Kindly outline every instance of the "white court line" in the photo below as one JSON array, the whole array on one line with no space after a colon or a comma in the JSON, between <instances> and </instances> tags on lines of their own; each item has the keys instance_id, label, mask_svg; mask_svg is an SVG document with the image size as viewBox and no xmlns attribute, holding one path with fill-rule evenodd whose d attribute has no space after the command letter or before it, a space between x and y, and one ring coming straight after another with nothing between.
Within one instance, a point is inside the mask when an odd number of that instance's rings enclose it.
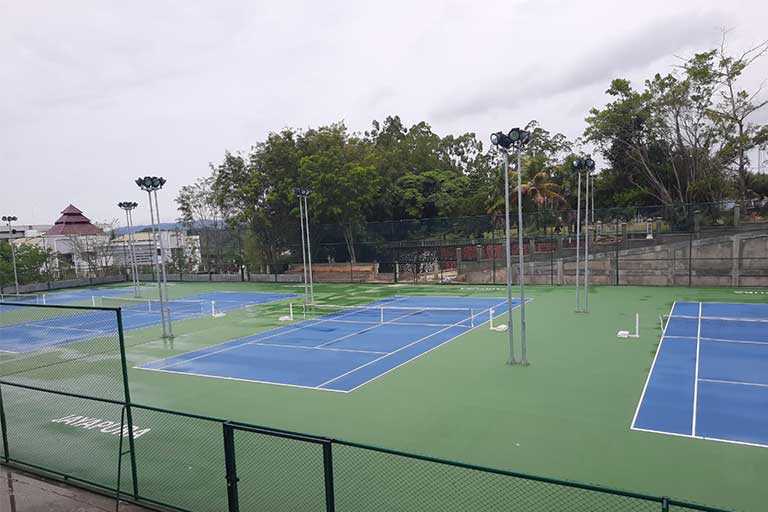
<instances>
[{"instance_id":1,"label":"white court line","mask_svg":"<svg viewBox=\"0 0 768 512\"><path fill-rule=\"evenodd\" d=\"M163 367L164 368L170 368L176 365L185 363L220 353L257 343L263 343L264 340L284 335L326 322L333 321L333 319L320 320L290 329L281 331L284 327L274 329L271 335L248 341L219 349L211 352L207 352L191 358L180 360ZM222 345L237 342L237 339L222 343ZM339 316L343 316L354 313L350 312ZM141 367L133 367L137 369L146 369ZM262 335L271 331L266 331ZM182 357L183 355L173 357ZM172 359L172 357L165 359ZM260 336L258 334L254 336Z\"/></svg>"},{"instance_id":2,"label":"white court line","mask_svg":"<svg viewBox=\"0 0 768 512\"><path fill-rule=\"evenodd\" d=\"M740 381L725 380L717 379L712 379L702 378L698 380L701 382L707 382L725 384L729 384L746 386L763 387L768 388L768 384L760 383L756 383Z\"/></svg>"},{"instance_id":3,"label":"white court line","mask_svg":"<svg viewBox=\"0 0 768 512\"><path fill-rule=\"evenodd\" d=\"M287 348L295 349L327 351L346 352L381 355L382 354L387 354L387 352L350 349L331 348L316 346L307 346L293 345L269 343L253 343L250 345L257 346Z\"/></svg>"},{"instance_id":4,"label":"white court line","mask_svg":"<svg viewBox=\"0 0 768 512\"><path fill-rule=\"evenodd\" d=\"M2 353L17 354L21 352L6 350L0 350L0 353Z\"/></svg>"},{"instance_id":5,"label":"white court line","mask_svg":"<svg viewBox=\"0 0 768 512\"><path fill-rule=\"evenodd\" d=\"M632 427L632 430L649 433L665 435L677 437L681 437L690 439L712 441L743 446L757 447L762 448L768 448L768 444L741 441L704 436L695 436L687 434L683 434L636 427Z\"/></svg>"},{"instance_id":6,"label":"white court line","mask_svg":"<svg viewBox=\"0 0 768 512\"><path fill-rule=\"evenodd\" d=\"M416 356L360 384L354 388L349 390L343 390L328 388L322 388L318 386L308 386L271 381L201 374L192 372L182 371L168 370L172 364L165 368L150 368L142 366L135 366L134 369L152 371L177 375L189 375L207 378L230 380L304 389L308 389L315 390L346 394L351 392L368 383L373 381L418 358L430 352L468 332L486 324L487 321L479 324L474 327L469 329L450 339L443 342L427 351L423 352ZM321 320L289 330L279 331L285 327L276 328L275 333L267 337L237 345L231 348L238 348L248 345L278 346L276 344L268 343L260 343L261 340L283 335L288 333L293 332L328 321L333 321L333 318L328 320ZM400 296L390 299L385 299L378 301L386 304L411 297L409 296ZM506 300L494 305L483 311L491 310L501 305L506 305ZM290 345L289 348L308 349L313 349L313 347L303 347L296 345ZM496 318L507 314L507 310L496 316ZM173 364L180 364L193 360L189 359ZM518 308L520 304L519 303L512 307L513 311ZM532 302L534 298L527 298L526 303ZM385 357L394 353L383 353ZM324 348L320 350L340 350ZM204 357L213 353L202 355ZM232 343L232 340L224 343Z\"/></svg>"},{"instance_id":7,"label":"white court line","mask_svg":"<svg viewBox=\"0 0 768 512\"><path fill-rule=\"evenodd\" d=\"M692 412L692 435L696 437L697 410L698 406L698 392L700 357L701 333L702 303L699 301L699 311L697 331L696 351L695 362L694 385L693 403Z\"/></svg>"},{"instance_id":8,"label":"white court line","mask_svg":"<svg viewBox=\"0 0 768 512\"><path fill-rule=\"evenodd\" d=\"M768 345L768 341L761 341L739 340L728 339L718 338L713 338L702 336L699 338L703 341L709 341L729 343L742 344L764 345ZM676 339L695 340L696 338L692 336L667 335L664 339Z\"/></svg>"},{"instance_id":9,"label":"white court line","mask_svg":"<svg viewBox=\"0 0 768 512\"><path fill-rule=\"evenodd\" d=\"M147 368L135 367L144 370L177 375L194 376L198 377L218 379L252 383L267 384L286 387L305 389L327 391L342 393L348 393L348 391L328 389L321 389L316 387L269 381L250 379L222 376L203 374L181 371L168 370L164 369Z\"/></svg>"},{"instance_id":10,"label":"white court line","mask_svg":"<svg viewBox=\"0 0 768 512\"><path fill-rule=\"evenodd\" d=\"M462 321L443 328L395 350L381 357L375 359L323 383L317 387L322 387L370 365L399 352L414 345L454 327L465 327L460 324L464 321ZM460 335L470 331L475 328L470 328L451 339L454 339ZM413 357L406 362L409 362L417 357ZM507 302L502 302L496 305L503 304ZM493 309L490 306L488 310Z\"/></svg>"},{"instance_id":11,"label":"white court line","mask_svg":"<svg viewBox=\"0 0 768 512\"><path fill-rule=\"evenodd\" d=\"M644 399L651 376L653 373L659 355L662 349L662 346L666 337L666 331L675 308L678 301L674 301L662 333L660 342L655 354L643 387L640 398L636 407L630 429L635 429L635 426L641 405Z\"/></svg>"},{"instance_id":12,"label":"white court line","mask_svg":"<svg viewBox=\"0 0 768 512\"><path fill-rule=\"evenodd\" d=\"M33 322L25 324L39 329L55 329L82 332L100 334L105 334L109 331L100 330L88 329L74 327L58 326L45 326Z\"/></svg>"},{"instance_id":13,"label":"white court line","mask_svg":"<svg viewBox=\"0 0 768 512\"><path fill-rule=\"evenodd\" d=\"M446 340L431 348L418 354L418 355L403 362L365 381L350 389L348 392L352 392L367 384L372 382L409 363L437 349L461 336L471 331L484 325L489 322L485 321L451 338ZM507 311L505 311L493 318L498 318L507 314ZM507 304L506 300L496 305L497 306ZM512 311L518 308L520 304L516 304L512 309ZM534 299L526 299L526 303L531 301ZM495 306L491 306L487 311L495 308ZM325 390L330 388L321 388Z\"/></svg>"}]
</instances>

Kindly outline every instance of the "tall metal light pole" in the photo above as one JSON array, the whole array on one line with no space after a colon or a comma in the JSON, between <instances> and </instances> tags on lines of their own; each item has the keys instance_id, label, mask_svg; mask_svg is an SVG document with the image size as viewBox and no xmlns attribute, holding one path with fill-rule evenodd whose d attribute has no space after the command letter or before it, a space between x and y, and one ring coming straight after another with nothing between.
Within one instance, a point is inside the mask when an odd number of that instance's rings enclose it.
<instances>
[{"instance_id":1,"label":"tall metal light pole","mask_svg":"<svg viewBox=\"0 0 768 512\"><path fill-rule=\"evenodd\" d=\"M15 292L18 297L19 293L19 285L17 267L15 253L15 248L12 239L12 235L15 234L15 230L13 230L11 226L11 222L15 222L19 219L15 216L2 216L2 221L6 222L8 227L8 237L9 244L11 248L12 258L12 265L14 274Z\"/></svg>"},{"instance_id":2,"label":"tall metal light pole","mask_svg":"<svg viewBox=\"0 0 768 512\"><path fill-rule=\"evenodd\" d=\"M504 155L505 203L505 250L506 254L507 294L509 325L508 329L509 351L508 364L528 364L527 355L525 312L524 275L523 230L522 203L522 158L521 153L522 147L530 141L530 133L515 127L506 134L498 132L491 135L491 141ZM517 152L517 167L518 183L517 187L518 205L518 248L519 270L518 274L520 289L521 333L521 360L517 361L514 350L514 340L512 318L513 303L512 298L511 265L511 256L509 202L509 151L513 147Z\"/></svg>"},{"instance_id":3,"label":"tall metal light pole","mask_svg":"<svg viewBox=\"0 0 768 512\"><path fill-rule=\"evenodd\" d=\"M169 339L173 337L170 314L170 310L166 307L167 299L167 292L164 259L164 252L162 242L159 231L159 209L157 212L157 220L158 226L155 225L155 209L153 206L153 192L155 201L157 200L157 190L161 189L166 182L165 178L159 177L144 176L146 177L136 179L135 182L140 188L148 193L152 229L156 254L155 265L159 296L163 334L163 338Z\"/></svg>"},{"instance_id":4,"label":"tall metal light pole","mask_svg":"<svg viewBox=\"0 0 768 512\"><path fill-rule=\"evenodd\" d=\"M134 202L121 202L117 205L126 212L126 221L129 253L132 279L134 290L134 295L136 298L140 297L138 273L138 269L136 261L135 248L133 243L132 220L132 210L138 206L138 203Z\"/></svg>"},{"instance_id":5,"label":"tall metal light pole","mask_svg":"<svg viewBox=\"0 0 768 512\"><path fill-rule=\"evenodd\" d=\"M577 173L577 228L576 267L576 307L575 311L579 313L588 313L588 305L589 263L589 199L590 191L589 187L590 173L595 167L595 161L589 156L583 159L579 158L573 161L572 166L573 170ZM581 172L585 170L585 247L584 270L584 303L582 306L579 288L580 284L579 262L581 227Z\"/></svg>"},{"instance_id":6,"label":"tall metal light pole","mask_svg":"<svg viewBox=\"0 0 768 512\"><path fill-rule=\"evenodd\" d=\"M577 198L576 243L575 281L576 289L576 303L575 312L581 312L581 301L579 289L580 285L580 273L579 266L580 262L579 258L580 254L581 202L581 171L583 168L583 160L577 159L572 162L572 167L577 175Z\"/></svg>"},{"instance_id":7,"label":"tall metal light pole","mask_svg":"<svg viewBox=\"0 0 768 512\"><path fill-rule=\"evenodd\" d=\"M307 304L312 302L309 298L309 285L307 264L307 260L305 240L304 208L304 203L303 198L304 190L299 188L295 190L297 196L299 199L301 240L302 248L302 260L304 287L304 302L305 314L306 310Z\"/></svg>"},{"instance_id":8,"label":"tall metal light pole","mask_svg":"<svg viewBox=\"0 0 768 512\"><path fill-rule=\"evenodd\" d=\"M310 193L306 188L298 188L297 193L300 203L300 213L302 217L301 221L305 225L306 243L306 261L309 286L309 300L310 304L314 304L314 286L312 268L312 259L310 235L309 222L308 197ZM303 209L301 205L303 201Z\"/></svg>"},{"instance_id":9,"label":"tall metal light pole","mask_svg":"<svg viewBox=\"0 0 768 512\"><path fill-rule=\"evenodd\" d=\"M590 227L589 218L590 192L590 183L591 173L595 168L595 161L588 155L584 162L586 183L585 188L586 193L585 200L585 248L584 271L584 313L589 313L589 240L590 236L589 227ZM594 199L591 200L592 208L594 208Z\"/></svg>"}]
</instances>

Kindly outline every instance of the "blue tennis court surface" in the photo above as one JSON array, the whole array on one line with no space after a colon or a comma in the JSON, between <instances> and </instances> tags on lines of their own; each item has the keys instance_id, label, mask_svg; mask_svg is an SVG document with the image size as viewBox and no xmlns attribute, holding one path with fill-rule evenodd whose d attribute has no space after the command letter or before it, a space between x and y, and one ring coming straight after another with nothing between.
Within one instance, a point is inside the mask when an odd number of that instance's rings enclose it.
<instances>
[{"instance_id":1,"label":"blue tennis court surface","mask_svg":"<svg viewBox=\"0 0 768 512\"><path fill-rule=\"evenodd\" d=\"M20 322L0 326L0 352L9 353L29 352L49 346L100 336L116 336L115 314L109 311L91 310L61 310L50 308L38 310L42 318L34 320L25 319ZM234 292L213 292L169 300L172 321L212 315L214 311L223 313L253 305L284 300L298 296L288 293ZM161 324L160 310L153 301L127 298L123 299L112 295L103 300L102 305L122 308L124 330L136 329ZM5 311L20 311L24 307L0 304L0 315Z\"/></svg>"},{"instance_id":2,"label":"blue tennis court surface","mask_svg":"<svg viewBox=\"0 0 768 512\"><path fill-rule=\"evenodd\" d=\"M768 447L768 304L744 304L677 302L673 307L666 324L658 350L633 421L632 429L689 437L722 441Z\"/></svg>"},{"instance_id":3,"label":"blue tennis court surface","mask_svg":"<svg viewBox=\"0 0 768 512\"><path fill-rule=\"evenodd\" d=\"M237 380L343 392L349 392L483 324L487 325L490 315L498 316L507 312L506 302L498 298L433 297L397 297L364 305L321 312L318 316L243 338L144 365L141 369L170 373Z\"/></svg>"}]
</instances>

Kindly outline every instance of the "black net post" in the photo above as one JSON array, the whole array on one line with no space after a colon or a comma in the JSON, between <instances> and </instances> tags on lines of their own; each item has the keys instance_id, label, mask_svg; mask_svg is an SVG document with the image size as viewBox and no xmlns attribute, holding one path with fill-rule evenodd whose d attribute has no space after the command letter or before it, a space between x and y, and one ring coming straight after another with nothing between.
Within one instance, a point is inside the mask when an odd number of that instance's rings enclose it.
<instances>
[{"instance_id":1,"label":"black net post","mask_svg":"<svg viewBox=\"0 0 768 512\"><path fill-rule=\"evenodd\" d=\"M117 325L119 345L124 393L124 399L127 425L128 429L128 438L133 488L133 495L134 499L139 499L138 482L138 475L136 463L134 435L129 383L128 378L123 324L122 311L118 308L115 312L117 321ZM121 440L123 435L121 431Z\"/></svg>"},{"instance_id":2,"label":"black net post","mask_svg":"<svg viewBox=\"0 0 768 512\"><path fill-rule=\"evenodd\" d=\"M235 456L234 429L229 422L222 423L223 429L225 467L225 474L227 489L228 512L239 512L238 485L238 481Z\"/></svg>"},{"instance_id":3,"label":"black net post","mask_svg":"<svg viewBox=\"0 0 768 512\"><path fill-rule=\"evenodd\" d=\"M335 505L333 471L332 442L327 440L323 445L324 476L325 492L326 512L335 512Z\"/></svg>"},{"instance_id":4,"label":"black net post","mask_svg":"<svg viewBox=\"0 0 768 512\"><path fill-rule=\"evenodd\" d=\"M2 386L0 383L0 430L2 431L2 435L3 457L6 463L10 462L9 461L9 451L8 447L7 426L5 413L5 409L3 403Z\"/></svg>"}]
</instances>

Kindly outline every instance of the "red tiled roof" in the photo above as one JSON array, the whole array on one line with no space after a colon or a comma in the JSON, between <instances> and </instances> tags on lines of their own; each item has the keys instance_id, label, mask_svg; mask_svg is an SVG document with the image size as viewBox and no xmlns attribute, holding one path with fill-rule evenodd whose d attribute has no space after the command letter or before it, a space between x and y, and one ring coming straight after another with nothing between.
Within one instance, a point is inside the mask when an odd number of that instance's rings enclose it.
<instances>
[{"instance_id":1,"label":"red tiled roof","mask_svg":"<svg viewBox=\"0 0 768 512\"><path fill-rule=\"evenodd\" d=\"M61 212L62 214L56 222L54 226L46 232L46 235L68 235L75 236L98 235L103 235L104 233L101 229L93 225L89 219L83 215L81 210L70 204Z\"/></svg>"}]
</instances>

